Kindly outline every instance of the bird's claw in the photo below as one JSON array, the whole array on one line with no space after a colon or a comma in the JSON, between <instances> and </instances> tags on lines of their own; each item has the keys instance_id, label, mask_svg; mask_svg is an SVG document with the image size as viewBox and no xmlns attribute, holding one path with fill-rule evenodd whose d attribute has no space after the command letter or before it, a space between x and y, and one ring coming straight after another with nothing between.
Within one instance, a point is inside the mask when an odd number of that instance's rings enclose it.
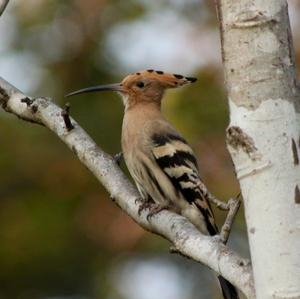
<instances>
[{"instance_id":1,"label":"bird's claw","mask_svg":"<svg viewBox=\"0 0 300 299\"><path fill-rule=\"evenodd\" d=\"M149 201L144 201L146 202L143 202L140 206L138 210L138 214L139 216L141 215L142 211L149 208L150 209L153 204L153 203ZM136 202L140 202L141 201L138 197L138 199L136 199Z\"/></svg>"},{"instance_id":2,"label":"bird's claw","mask_svg":"<svg viewBox=\"0 0 300 299\"><path fill-rule=\"evenodd\" d=\"M150 210L147 216L147 219L148 221L154 216L163 210L168 209L169 205L165 204L161 204L153 203L155 204L151 204L151 207L150 205L149 210Z\"/></svg>"}]
</instances>

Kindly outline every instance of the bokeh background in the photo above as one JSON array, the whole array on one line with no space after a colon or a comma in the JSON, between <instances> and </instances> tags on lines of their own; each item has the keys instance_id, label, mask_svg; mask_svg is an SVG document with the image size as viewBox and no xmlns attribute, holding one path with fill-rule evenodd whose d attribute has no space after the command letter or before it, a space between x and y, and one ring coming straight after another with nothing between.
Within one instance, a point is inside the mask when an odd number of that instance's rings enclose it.
<instances>
[{"instance_id":1,"label":"bokeh background","mask_svg":"<svg viewBox=\"0 0 300 299\"><path fill-rule=\"evenodd\" d=\"M20 120L0 110L0 299L170 299L221 298L213 275L203 266L179 256L169 254L169 244L162 238L144 231L111 202L107 193L97 181L56 136L46 129ZM226 150L224 133L228 122L228 114L221 62L218 26L213 1L195 0L163 0L159 1L141 0L25 0L11 0L0 22L0 75L26 93L33 96L51 96L61 105L65 103L64 94L80 88L98 84L116 82L129 72L150 68L199 77L198 82L188 87L168 92L163 107L164 113L191 143L198 157L202 176L209 187L219 198L226 199L237 194L239 190L229 155ZM105 151L113 155L120 152L120 137L123 109L121 101L116 94L104 93L85 95L72 99L71 114ZM230 240L230 246L245 256L249 256L243 213L241 209ZM298 0L289 0L290 12L295 45L300 58L300 5ZM222 223L224 214L216 210L217 222Z\"/></svg>"}]
</instances>

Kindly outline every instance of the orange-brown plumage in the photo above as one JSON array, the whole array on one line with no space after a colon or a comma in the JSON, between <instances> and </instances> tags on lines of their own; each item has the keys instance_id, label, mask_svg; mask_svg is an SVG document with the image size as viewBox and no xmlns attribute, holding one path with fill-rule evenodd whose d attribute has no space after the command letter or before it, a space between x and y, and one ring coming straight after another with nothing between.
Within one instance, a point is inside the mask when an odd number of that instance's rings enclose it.
<instances>
[{"instance_id":1,"label":"orange-brown plumage","mask_svg":"<svg viewBox=\"0 0 300 299\"><path fill-rule=\"evenodd\" d=\"M161 71L149 70L145 70L128 75L121 81L122 93L126 95L125 99L129 101L124 102L126 109L130 108L134 105L139 102L160 102L166 89L179 87L192 82L196 82L196 78L189 77L185 77L177 74L165 73ZM140 83L144 86L139 86Z\"/></svg>"},{"instance_id":2,"label":"orange-brown plumage","mask_svg":"<svg viewBox=\"0 0 300 299\"><path fill-rule=\"evenodd\" d=\"M173 88L184 85L184 84L194 82L196 81L196 78L190 77L186 77L181 75L152 70L144 70L142 71L127 75L122 81L123 86L131 87L136 81L142 79L146 79L152 81L156 81L166 88Z\"/></svg>"}]
</instances>

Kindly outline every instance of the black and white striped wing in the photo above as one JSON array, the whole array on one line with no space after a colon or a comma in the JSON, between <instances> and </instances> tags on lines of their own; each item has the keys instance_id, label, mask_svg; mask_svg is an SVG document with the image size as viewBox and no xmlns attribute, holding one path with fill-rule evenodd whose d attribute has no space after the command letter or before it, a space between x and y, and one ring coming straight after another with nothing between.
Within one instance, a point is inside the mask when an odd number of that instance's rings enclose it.
<instances>
[{"instance_id":1,"label":"black and white striped wing","mask_svg":"<svg viewBox=\"0 0 300 299\"><path fill-rule=\"evenodd\" d=\"M204 218L207 230L211 235L215 235L217 232L217 228L215 224L213 214L209 203L206 198L205 194L203 194L203 190L200 186L204 186L199 176L197 162L192 150L185 140L178 135L165 133L166 134L154 134L152 137L153 144L152 153L156 162L162 171L165 173L172 183L176 191L180 193L182 196L189 204L194 205L199 209Z\"/></svg>"}]
</instances>

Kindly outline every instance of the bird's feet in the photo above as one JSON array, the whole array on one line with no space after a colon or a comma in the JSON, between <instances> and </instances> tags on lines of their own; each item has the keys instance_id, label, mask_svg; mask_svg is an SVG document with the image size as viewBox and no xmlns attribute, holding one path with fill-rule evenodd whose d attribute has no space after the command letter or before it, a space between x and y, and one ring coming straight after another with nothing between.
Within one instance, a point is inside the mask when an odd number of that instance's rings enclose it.
<instances>
[{"instance_id":1,"label":"bird's feet","mask_svg":"<svg viewBox=\"0 0 300 299\"><path fill-rule=\"evenodd\" d=\"M165 204L159 203L153 203L155 204L151 204L151 207L150 205L149 210L150 210L147 216L147 217L148 222L153 216L157 214L163 210L171 208L170 207L170 205L166 203Z\"/></svg>"},{"instance_id":2,"label":"bird's feet","mask_svg":"<svg viewBox=\"0 0 300 299\"><path fill-rule=\"evenodd\" d=\"M151 200L146 201L142 202L138 210L138 214L141 215L142 211L146 210L144 209L149 209L149 212L147 216L147 220L148 220L152 219L150 218L157 214L160 212L160 211L171 208L169 204L155 203ZM136 199L136 203L140 202L142 200L140 199Z\"/></svg>"},{"instance_id":3,"label":"bird's feet","mask_svg":"<svg viewBox=\"0 0 300 299\"><path fill-rule=\"evenodd\" d=\"M146 209L150 209L153 204L154 206L154 203L150 201L143 201L138 210L139 217L141 215L142 211ZM136 202L137 203L141 201L141 199L137 199Z\"/></svg>"}]
</instances>

